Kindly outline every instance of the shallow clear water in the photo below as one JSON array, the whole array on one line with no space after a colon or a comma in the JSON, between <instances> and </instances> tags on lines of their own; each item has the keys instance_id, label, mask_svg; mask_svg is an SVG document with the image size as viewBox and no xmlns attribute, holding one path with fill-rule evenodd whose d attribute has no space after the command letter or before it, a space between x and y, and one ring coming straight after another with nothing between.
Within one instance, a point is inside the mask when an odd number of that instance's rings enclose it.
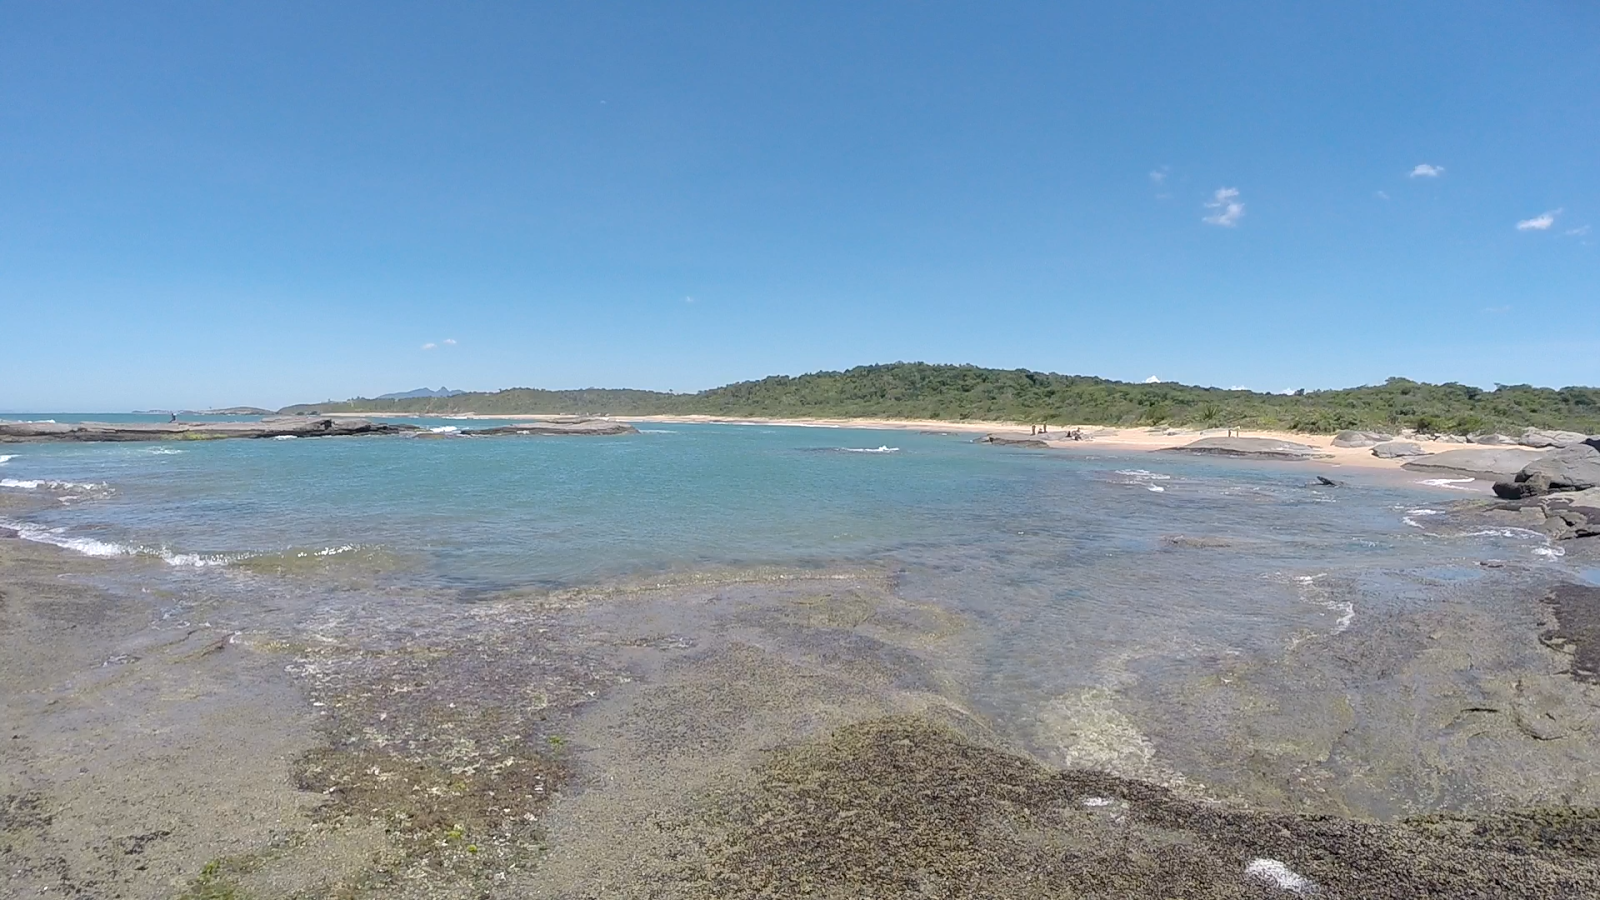
<instances>
[{"instance_id":1,"label":"shallow clear water","mask_svg":"<svg viewBox=\"0 0 1600 900\"><path fill-rule=\"evenodd\" d=\"M1017 710L1076 687L1144 678L1220 653L1269 654L1307 636L1337 634L1366 614L1430 601L1430 585L1479 578L1478 560L1493 557L1535 566L1563 566L1540 535L1514 531L1449 538L1428 531L1429 512L1463 495L1407 476L1339 472L1344 487L1312 486L1319 465L1255 463L1164 455L1033 451L973 444L970 436L826 428L720 425L648 425L641 434L614 438L460 437L313 439L68 445L26 444L1 448L0 490L50 500L10 518L27 536L102 554L133 550L167 559L169 577L228 587L232 560L264 553L346 554L351 547L382 550L406 561L393 580L467 595L521 584L572 585L644 572L728 565L870 563L890 566L902 595L957 610L972 626L962 661L975 703ZM410 419L435 428L468 423Z\"/></svg>"}]
</instances>

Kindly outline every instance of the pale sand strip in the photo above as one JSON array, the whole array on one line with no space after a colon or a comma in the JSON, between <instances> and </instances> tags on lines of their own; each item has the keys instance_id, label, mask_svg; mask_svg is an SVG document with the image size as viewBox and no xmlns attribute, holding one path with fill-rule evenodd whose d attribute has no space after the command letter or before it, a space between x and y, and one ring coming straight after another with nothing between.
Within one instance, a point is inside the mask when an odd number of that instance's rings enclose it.
<instances>
[{"instance_id":1,"label":"pale sand strip","mask_svg":"<svg viewBox=\"0 0 1600 900\"><path fill-rule=\"evenodd\" d=\"M698 415L600 416L632 424L727 424L921 431L953 433L994 434L1010 438L1032 438L1042 440L1052 449L1083 452L1112 450L1149 451L1176 448L1203 437L1226 436L1229 430L1222 428L1199 430L1184 429L1170 435L1161 430L1093 425L1052 426L1048 435L1033 435L1014 422L950 421L867 418L765 418ZM1327 465L1380 469L1399 469L1406 459L1384 459L1373 456L1369 448L1344 448L1332 446L1333 436L1279 431L1236 430L1238 436L1277 439L1315 447L1332 458L1317 461ZM529 421L576 418L573 414L557 415L463 414L430 417L457 419L484 419ZM1430 454L1474 445L1409 439ZM1073 441L1064 436L1078 429L1093 440ZM332 413L333 416L383 416L379 413Z\"/></svg>"}]
</instances>

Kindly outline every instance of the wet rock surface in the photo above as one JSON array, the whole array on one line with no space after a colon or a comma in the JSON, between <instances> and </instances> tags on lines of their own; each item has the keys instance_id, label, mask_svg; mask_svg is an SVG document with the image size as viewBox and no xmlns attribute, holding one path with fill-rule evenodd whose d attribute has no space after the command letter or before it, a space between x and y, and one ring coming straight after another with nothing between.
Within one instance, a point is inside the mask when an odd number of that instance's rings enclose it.
<instances>
[{"instance_id":1,"label":"wet rock surface","mask_svg":"<svg viewBox=\"0 0 1600 900\"><path fill-rule=\"evenodd\" d=\"M1329 458L1330 455L1313 446L1277 439L1249 437L1213 437L1201 439L1180 447L1169 448L1166 452L1176 452L1244 458L1291 460Z\"/></svg>"},{"instance_id":2,"label":"wet rock surface","mask_svg":"<svg viewBox=\"0 0 1600 900\"><path fill-rule=\"evenodd\" d=\"M1571 661L1568 671L1574 678L1589 683L1600 683L1600 587L1572 584L1565 584L1554 587L1545 598L1555 617L1557 623L1540 636L1547 645L1570 655Z\"/></svg>"},{"instance_id":3,"label":"wet rock surface","mask_svg":"<svg viewBox=\"0 0 1600 900\"><path fill-rule=\"evenodd\" d=\"M1587 640L1546 597L1547 577L1507 566L1467 591L1416 574L1404 583L1347 584L1307 577L1304 603L1331 608L1329 623L1263 659L1177 648L1128 661L1109 683L1063 694L1030 719L998 722L965 690L982 654L969 620L941 604L902 598L892 569L733 569L666 575L586 588L365 594L354 584L300 596L253 572L239 596L112 597L84 581L110 564L10 541L0 549L0 702L19 736L0 750L0 857L11 894L237 900L297 898L1109 897L1273 897L1292 875L1328 897L1585 896L1597 890L1595 687L1565 673L1569 656L1539 641L1551 627ZM1385 615L1366 613L1367 591L1416 598ZM1172 535L1171 552L1224 552L1224 543ZM1351 624L1339 603L1363 609Z\"/></svg>"},{"instance_id":4,"label":"wet rock surface","mask_svg":"<svg viewBox=\"0 0 1600 900\"><path fill-rule=\"evenodd\" d=\"M415 426L375 422L357 418L321 418L298 416L266 417L256 422L93 423L34 423L0 422L0 443L45 442L123 442L243 438L316 437L407 433L419 430Z\"/></svg>"}]
</instances>

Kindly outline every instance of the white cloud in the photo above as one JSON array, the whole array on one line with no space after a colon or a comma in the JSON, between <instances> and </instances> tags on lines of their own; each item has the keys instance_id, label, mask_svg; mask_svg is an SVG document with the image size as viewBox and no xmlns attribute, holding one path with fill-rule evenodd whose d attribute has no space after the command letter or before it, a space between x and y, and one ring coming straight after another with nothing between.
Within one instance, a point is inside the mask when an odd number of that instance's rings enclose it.
<instances>
[{"instance_id":1,"label":"white cloud","mask_svg":"<svg viewBox=\"0 0 1600 900\"><path fill-rule=\"evenodd\" d=\"M1374 195L1378 198L1386 201L1390 200L1390 196L1386 192L1382 190L1378 190Z\"/></svg>"},{"instance_id":2,"label":"white cloud","mask_svg":"<svg viewBox=\"0 0 1600 900\"><path fill-rule=\"evenodd\" d=\"M1225 227L1234 227L1245 213L1245 204L1239 200L1240 192L1235 188L1219 188L1214 192L1213 200L1204 204L1205 208L1217 211L1203 218L1204 223Z\"/></svg>"},{"instance_id":3,"label":"white cloud","mask_svg":"<svg viewBox=\"0 0 1600 900\"><path fill-rule=\"evenodd\" d=\"M687 304L692 304L696 302L692 296L685 296L684 301Z\"/></svg>"},{"instance_id":4,"label":"white cloud","mask_svg":"<svg viewBox=\"0 0 1600 900\"><path fill-rule=\"evenodd\" d=\"M1161 383L1162 379L1156 375L1152 375L1145 379L1144 383L1149 384Z\"/></svg>"},{"instance_id":5,"label":"white cloud","mask_svg":"<svg viewBox=\"0 0 1600 900\"><path fill-rule=\"evenodd\" d=\"M1518 231L1544 231L1550 229L1562 211L1558 208L1529 219L1519 221L1515 226Z\"/></svg>"},{"instance_id":6,"label":"white cloud","mask_svg":"<svg viewBox=\"0 0 1600 900\"><path fill-rule=\"evenodd\" d=\"M1151 182L1157 185L1163 184L1170 171L1170 166L1164 165L1156 169L1151 171L1147 174Z\"/></svg>"},{"instance_id":7,"label":"white cloud","mask_svg":"<svg viewBox=\"0 0 1600 900\"><path fill-rule=\"evenodd\" d=\"M450 346L453 346L457 344L456 340L452 338L448 338L444 340L443 339L442 344Z\"/></svg>"},{"instance_id":8,"label":"white cloud","mask_svg":"<svg viewBox=\"0 0 1600 900\"><path fill-rule=\"evenodd\" d=\"M1432 178L1442 176L1445 171L1444 167L1424 163L1416 165L1407 177L1414 178L1423 177Z\"/></svg>"},{"instance_id":9,"label":"white cloud","mask_svg":"<svg viewBox=\"0 0 1600 900\"><path fill-rule=\"evenodd\" d=\"M1585 224L1585 225L1566 230L1564 233L1565 236L1584 236L1590 233L1591 229L1591 225Z\"/></svg>"},{"instance_id":10,"label":"white cloud","mask_svg":"<svg viewBox=\"0 0 1600 900\"><path fill-rule=\"evenodd\" d=\"M1247 386L1241 385L1233 385L1228 388L1228 390L1233 391L1246 391L1250 390Z\"/></svg>"},{"instance_id":11,"label":"white cloud","mask_svg":"<svg viewBox=\"0 0 1600 900\"><path fill-rule=\"evenodd\" d=\"M420 348L425 351L436 349L437 344L431 342L427 342L429 343L424 343Z\"/></svg>"}]
</instances>

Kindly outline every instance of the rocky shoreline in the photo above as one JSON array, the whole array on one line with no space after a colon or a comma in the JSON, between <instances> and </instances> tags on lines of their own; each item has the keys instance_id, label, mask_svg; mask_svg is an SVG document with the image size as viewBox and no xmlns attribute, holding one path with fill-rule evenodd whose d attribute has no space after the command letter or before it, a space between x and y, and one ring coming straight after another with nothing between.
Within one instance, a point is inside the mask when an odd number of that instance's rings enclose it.
<instances>
[{"instance_id":1,"label":"rocky shoreline","mask_svg":"<svg viewBox=\"0 0 1600 900\"><path fill-rule=\"evenodd\" d=\"M102 423L0 422L0 443L185 441L228 439L275 439L381 435L416 435L433 433L416 425L343 417L277 416L246 422ZM537 435L608 436L637 433L635 428L625 423L605 420L573 419L544 421L479 429L463 429L455 433L468 436Z\"/></svg>"},{"instance_id":2,"label":"rocky shoreline","mask_svg":"<svg viewBox=\"0 0 1600 900\"><path fill-rule=\"evenodd\" d=\"M107 593L91 583L120 564L0 538L0 701L10 733L0 745L0 863L11 894L193 900L309 900L313 898L673 898L1185 896L1195 898L1588 896L1600 891L1600 744L1594 724L1600 591L1511 568L1485 570L1488 584L1255 662L1227 658L1162 694L1106 694L1119 712L1075 700L1028 731L998 730L943 673L970 666L969 624L949 609L899 598L887 570L718 570L579 589L513 591L471 602L423 593L345 608L298 600L290 582L260 581L273 603L203 594ZM1058 741L1097 766L1061 769L1027 750ZM1418 804L1383 817L1355 810L1398 791Z\"/></svg>"}]
</instances>

